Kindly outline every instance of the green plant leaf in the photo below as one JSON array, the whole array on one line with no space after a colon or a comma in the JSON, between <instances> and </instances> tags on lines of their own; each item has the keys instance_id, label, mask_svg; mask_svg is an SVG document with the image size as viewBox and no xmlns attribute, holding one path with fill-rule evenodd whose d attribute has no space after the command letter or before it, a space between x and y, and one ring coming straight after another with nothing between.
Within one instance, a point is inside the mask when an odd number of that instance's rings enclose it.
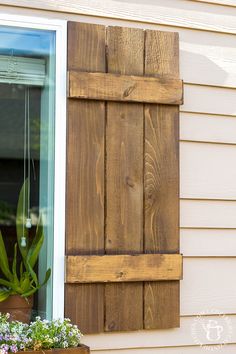
<instances>
[{"instance_id":1,"label":"green plant leaf","mask_svg":"<svg viewBox=\"0 0 236 354\"><path fill-rule=\"evenodd\" d=\"M0 285L2 285L8 288L10 288L15 290L14 287L15 289L14 283L10 281L8 281L4 279L0 279Z\"/></svg>"},{"instance_id":2,"label":"green plant leaf","mask_svg":"<svg viewBox=\"0 0 236 354\"><path fill-rule=\"evenodd\" d=\"M20 267L20 278L24 277L23 276L23 263L21 260Z\"/></svg>"},{"instance_id":3,"label":"green plant leaf","mask_svg":"<svg viewBox=\"0 0 236 354\"><path fill-rule=\"evenodd\" d=\"M9 265L8 259L4 243L1 231L0 232L0 267L1 269L3 274L5 275L8 280L13 280L13 276L10 270Z\"/></svg>"},{"instance_id":4,"label":"green plant leaf","mask_svg":"<svg viewBox=\"0 0 236 354\"><path fill-rule=\"evenodd\" d=\"M44 241L44 233L42 220L42 216L40 214L39 220L36 231L36 234L33 240L29 250L28 252L27 259L28 262L32 268L33 269L38 259L38 257Z\"/></svg>"},{"instance_id":5,"label":"green plant leaf","mask_svg":"<svg viewBox=\"0 0 236 354\"><path fill-rule=\"evenodd\" d=\"M11 292L7 289L0 289L0 302L3 302L4 301L10 296Z\"/></svg>"},{"instance_id":6,"label":"green plant leaf","mask_svg":"<svg viewBox=\"0 0 236 354\"><path fill-rule=\"evenodd\" d=\"M30 277L28 273L26 271L22 277L21 276L20 286L22 290L23 293L25 293L25 292L30 290L32 288L31 285Z\"/></svg>"},{"instance_id":7,"label":"green plant leaf","mask_svg":"<svg viewBox=\"0 0 236 354\"><path fill-rule=\"evenodd\" d=\"M51 269L49 268L46 273L45 276L45 278L43 282L40 286L41 287L47 283L51 275Z\"/></svg>"},{"instance_id":8,"label":"green plant leaf","mask_svg":"<svg viewBox=\"0 0 236 354\"><path fill-rule=\"evenodd\" d=\"M16 223L17 239L19 247L23 260L24 264L28 253L29 244L28 235L28 229L25 227L29 204L28 206L28 177L24 182L21 189L19 196L17 208ZM26 246L24 247L21 246L21 238L24 236L26 239Z\"/></svg>"},{"instance_id":9,"label":"green plant leaf","mask_svg":"<svg viewBox=\"0 0 236 354\"><path fill-rule=\"evenodd\" d=\"M39 290L40 286L37 287L32 289L26 292L21 295L23 297L28 297L32 295L37 291Z\"/></svg>"},{"instance_id":10,"label":"green plant leaf","mask_svg":"<svg viewBox=\"0 0 236 354\"><path fill-rule=\"evenodd\" d=\"M38 279L37 275L32 268L30 264L29 264L27 260L26 259L26 264L27 270L30 274L30 275L32 278L34 282L36 287L37 287L39 283L38 284Z\"/></svg>"},{"instance_id":11,"label":"green plant leaf","mask_svg":"<svg viewBox=\"0 0 236 354\"><path fill-rule=\"evenodd\" d=\"M22 296L27 297L31 296L32 295L37 291L43 286L46 284L49 279L51 275L51 269L49 268L46 273L45 275L45 279L44 279L43 283L32 289L23 293Z\"/></svg>"},{"instance_id":12,"label":"green plant leaf","mask_svg":"<svg viewBox=\"0 0 236 354\"><path fill-rule=\"evenodd\" d=\"M14 248L14 254L12 266L13 280L14 283L18 286L20 285L17 274L17 243L15 243Z\"/></svg>"}]
</instances>

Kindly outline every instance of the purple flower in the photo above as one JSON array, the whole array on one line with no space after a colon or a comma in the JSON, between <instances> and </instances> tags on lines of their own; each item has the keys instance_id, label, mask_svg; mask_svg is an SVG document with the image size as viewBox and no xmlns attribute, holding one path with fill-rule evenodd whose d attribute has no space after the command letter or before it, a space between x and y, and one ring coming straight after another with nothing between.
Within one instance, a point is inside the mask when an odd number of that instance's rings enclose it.
<instances>
[{"instance_id":1,"label":"purple flower","mask_svg":"<svg viewBox=\"0 0 236 354\"><path fill-rule=\"evenodd\" d=\"M18 350L17 346L14 344L10 346L10 351L14 353L16 353Z\"/></svg>"}]
</instances>

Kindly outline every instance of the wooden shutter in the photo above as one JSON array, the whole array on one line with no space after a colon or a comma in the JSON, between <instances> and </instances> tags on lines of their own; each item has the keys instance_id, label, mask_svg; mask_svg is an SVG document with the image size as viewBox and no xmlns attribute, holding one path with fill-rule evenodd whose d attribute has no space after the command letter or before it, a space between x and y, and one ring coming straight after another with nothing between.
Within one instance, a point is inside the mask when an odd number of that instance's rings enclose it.
<instances>
[{"instance_id":1,"label":"wooden shutter","mask_svg":"<svg viewBox=\"0 0 236 354\"><path fill-rule=\"evenodd\" d=\"M78 324L84 333L179 327L179 281L182 276L182 257L179 253L179 150L178 146L179 106L182 102L182 82L179 78L179 53L177 33L118 27L108 27L82 23L68 22L68 108L67 173L66 240L66 271L65 314Z\"/></svg>"}]
</instances>

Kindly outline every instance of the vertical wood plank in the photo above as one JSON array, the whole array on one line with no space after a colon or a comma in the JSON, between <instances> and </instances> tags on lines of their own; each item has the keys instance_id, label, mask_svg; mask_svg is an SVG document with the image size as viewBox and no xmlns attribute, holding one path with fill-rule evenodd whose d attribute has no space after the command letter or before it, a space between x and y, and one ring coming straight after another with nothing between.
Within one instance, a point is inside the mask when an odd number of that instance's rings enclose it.
<instances>
[{"instance_id":1,"label":"vertical wood plank","mask_svg":"<svg viewBox=\"0 0 236 354\"><path fill-rule=\"evenodd\" d=\"M106 240L105 248L107 254L128 253L142 253L143 249L143 104L138 104L108 102L107 107L106 148ZM109 331L122 330L134 330L143 328L143 283L127 283L125 284L107 284L105 288L105 330ZM107 64L109 73L142 75L144 64L144 31L137 29L114 27L108 27L107 32Z\"/></svg>"},{"instance_id":2,"label":"vertical wood plank","mask_svg":"<svg viewBox=\"0 0 236 354\"><path fill-rule=\"evenodd\" d=\"M105 104L101 102L76 100L68 99L68 108L67 165L66 216L66 255L83 254L104 254L104 142L105 120ZM105 26L68 22L68 68L82 71L105 72ZM104 286L100 284L66 285L65 296L65 315L71 318L72 322L78 324L83 333L101 332L104 328Z\"/></svg>"},{"instance_id":3,"label":"vertical wood plank","mask_svg":"<svg viewBox=\"0 0 236 354\"><path fill-rule=\"evenodd\" d=\"M177 106L149 105L145 105L145 169L144 174L145 202L145 253L159 252L162 253L179 253L179 166L178 131L179 109ZM146 329L179 327L179 281L167 281L165 282L147 282L144 286L144 326ZM178 37L176 33L163 32L146 30L145 55L145 75L163 75L168 77L179 78L179 60Z\"/></svg>"}]
</instances>

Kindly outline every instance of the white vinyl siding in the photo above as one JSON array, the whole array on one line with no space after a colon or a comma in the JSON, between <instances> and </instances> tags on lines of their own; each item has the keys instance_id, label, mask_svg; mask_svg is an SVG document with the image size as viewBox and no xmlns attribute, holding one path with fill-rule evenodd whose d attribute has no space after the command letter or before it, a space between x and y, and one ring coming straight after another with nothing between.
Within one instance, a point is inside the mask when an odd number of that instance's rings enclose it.
<instances>
[{"instance_id":1,"label":"white vinyl siding","mask_svg":"<svg viewBox=\"0 0 236 354\"><path fill-rule=\"evenodd\" d=\"M180 249L181 253L188 257L227 257L235 257L236 243L236 229L224 229L226 228L219 229L211 228L213 229L197 228L190 227L188 228L182 228L180 234L180 243L181 247ZM234 312L236 310L230 309Z\"/></svg>"},{"instance_id":2,"label":"white vinyl siding","mask_svg":"<svg viewBox=\"0 0 236 354\"><path fill-rule=\"evenodd\" d=\"M191 329L194 319L192 316L181 316L180 328L168 330L158 330L160 331L153 330L125 333L119 332L121 333L107 334L91 335L86 340L87 343L91 345L92 348L96 349L95 353L106 349L108 353L116 348L116 353L119 354L121 349L133 349L146 348L146 353L149 353L150 348L162 348L160 353L165 354L165 350L171 347L178 347L177 354L181 354L183 347L196 345L193 337L191 334ZM233 328L236 328L236 315L227 315ZM231 344L236 343L236 333L234 330L230 342ZM198 354L206 353L205 349L201 352L198 346ZM211 319L217 319L217 316L211 315ZM223 348L222 353L225 353ZM220 354L220 351L216 352Z\"/></svg>"},{"instance_id":3,"label":"white vinyl siding","mask_svg":"<svg viewBox=\"0 0 236 354\"><path fill-rule=\"evenodd\" d=\"M180 137L181 141L190 141L214 143L231 144L236 144L236 120L234 116L227 116L207 114L202 114L185 112L181 112L180 117ZM216 147L218 145L212 145Z\"/></svg>"},{"instance_id":4,"label":"white vinyl siding","mask_svg":"<svg viewBox=\"0 0 236 354\"><path fill-rule=\"evenodd\" d=\"M184 346L186 347L181 346L181 353L179 347L175 347L155 348L150 348L147 350L146 348L130 349L123 349L118 351L116 350L102 351L104 350L98 351L93 351L94 354L148 354L188 354L211 353L215 351L218 353L219 347L213 346L208 346L206 351L205 347L202 351L199 347L189 346ZM235 354L236 350L236 345L226 345L228 346L224 346L224 348L220 351L224 350L224 354Z\"/></svg>"},{"instance_id":5,"label":"white vinyl siding","mask_svg":"<svg viewBox=\"0 0 236 354\"><path fill-rule=\"evenodd\" d=\"M76 19L76 17L68 14L86 15L96 17L103 17L105 25L105 18L112 18L114 25L116 20L122 20L152 24L157 24L183 27L216 32L229 33L236 34L236 25L235 18L236 10L234 7L220 6L212 4L186 0L144 0L140 1L106 0L91 0L87 1L81 0L59 0L55 1L45 0L1 0L1 4L4 5L51 11L55 13L63 13L69 19ZM94 17L93 21L89 20L89 22L96 22ZM231 1L229 0L221 0L224 1Z\"/></svg>"}]
</instances>

